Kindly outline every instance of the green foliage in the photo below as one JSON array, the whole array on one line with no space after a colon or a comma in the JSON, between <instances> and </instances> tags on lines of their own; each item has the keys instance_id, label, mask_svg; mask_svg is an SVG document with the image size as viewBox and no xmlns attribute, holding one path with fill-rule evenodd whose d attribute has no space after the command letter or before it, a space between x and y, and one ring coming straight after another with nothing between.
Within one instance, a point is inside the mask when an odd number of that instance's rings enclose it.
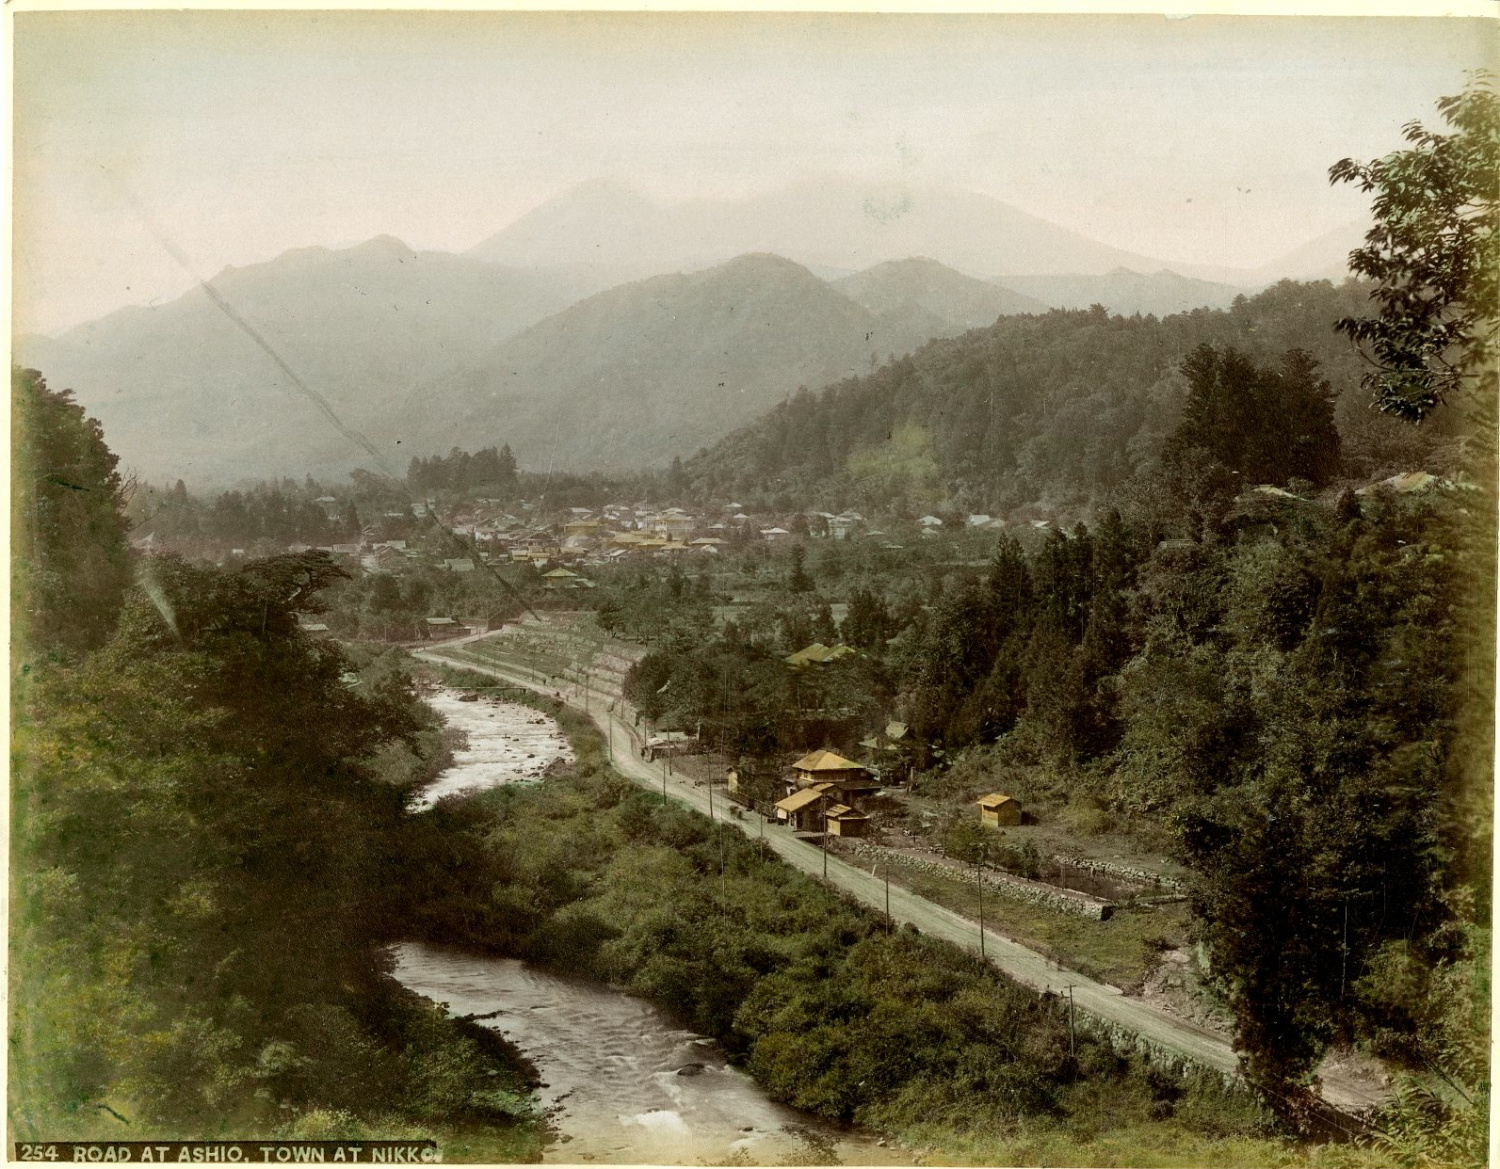
<instances>
[{"instance_id":1,"label":"green foliage","mask_svg":"<svg viewBox=\"0 0 1500 1169\"><path fill-rule=\"evenodd\" d=\"M161 557L146 561L109 643L74 665L33 672L17 732L12 822L11 1093L15 1121L25 1133L71 1131L104 1106L129 1119L132 1135L272 1132L298 1114L328 1111L369 1119L398 1114L418 1119L506 1118L524 1110L525 1083L504 1058L451 1029L433 1007L413 1001L387 979L384 946L403 929L398 886L389 880L405 829L404 798L422 770L381 775L376 766L395 743L414 755L431 746L431 729L404 676L384 662L361 677L335 644L302 634L296 616L338 572L324 556L257 560L230 574ZM474 1095L504 1070L508 1099Z\"/></svg>"},{"instance_id":2,"label":"green foliage","mask_svg":"<svg viewBox=\"0 0 1500 1169\"><path fill-rule=\"evenodd\" d=\"M283 550L290 542L318 546L359 538L360 528L346 506L343 518L333 517L315 500L322 489L315 484L310 490L286 479L280 483L262 483L245 490L231 490L208 499L190 494L180 479L170 490L158 492L148 487L143 493L137 520L139 531L159 548L167 548L183 554L223 558L233 547L255 554Z\"/></svg>"},{"instance_id":3,"label":"green foliage","mask_svg":"<svg viewBox=\"0 0 1500 1169\"><path fill-rule=\"evenodd\" d=\"M1345 158L1330 168L1331 182L1355 182L1361 191L1376 193L1371 207L1377 222L1349 260L1352 270L1378 283L1371 296L1380 308L1376 317L1342 317L1337 327L1369 351L1377 368L1363 377L1381 411L1419 422L1469 383L1480 400L1495 395L1496 330L1500 328L1500 105L1490 75L1480 74L1459 94L1441 99L1437 106L1451 133L1435 132L1414 121L1404 128L1410 147L1364 164Z\"/></svg>"},{"instance_id":4,"label":"green foliage","mask_svg":"<svg viewBox=\"0 0 1500 1169\"><path fill-rule=\"evenodd\" d=\"M930 344L867 375L794 396L683 466L694 495L740 500L755 511L815 506L913 517L935 507L1002 513L1030 504L1078 512L1095 506L1158 463L1163 444L1176 427L1188 394L1180 365L1198 346L1232 347L1260 366L1278 362L1290 349L1307 352L1331 387L1345 469L1363 477L1387 467L1441 466L1452 459L1452 429L1445 421L1417 433L1366 409L1359 383L1363 367L1359 356L1331 330L1335 320L1358 313L1368 296L1368 285L1301 284L1287 281L1221 311L1199 310L1167 317L1111 317L1102 310L1002 317L991 327Z\"/></svg>"},{"instance_id":5,"label":"green foliage","mask_svg":"<svg viewBox=\"0 0 1500 1169\"><path fill-rule=\"evenodd\" d=\"M628 784L606 769L597 737L566 715L579 756L576 771L530 788L509 787L439 810L429 842L412 857L420 900L433 908L423 928L432 941L469 941L601 979L667 1007L688 1026L717 1037L775 1098L824 1116L898 1131L924 1124L939 1125L948 1134L1011 1131L1020 1124L1093 1132L1191 1110L1216 1092L1116 1053L1104 1037L1082 1028L1070 1057L1066 1004L1023 989L971 955L906 928L887 935L880 920L779 862L741 834ZM1243 1134L1255 1126L1255 1111L1240 1101L1231 1128Z\"/></svg>"},{"instance_id":6,"label":"green foliage","mask_svg":"<svg viewBox=\"0 0 1500 1169\"><path fill-rule=\"evenodd\" d=\"M447 457L435 456L429 459L412 458L407 475L407 485L416 493L448 492L458 494L491 493L500 498L509 498L515 494L518 484L517 463L507 443L499 449L492 446L471 454L454 447Z\"/></svg>"},{"instance_id":7,"label":"green foliage","mask_svg":"<svg viewBox=\"0 0 1500 1169\"><path fill-rule=\"evenodd\" d=\"M105 444L99 422L87 417L68 391L52 391L37 371L12 368L12 645L18 654L78 654L104 643L112 629L132 574L124 511L124 485L117 469L118 460Z\"/></svg>"},{"instance_id":8,"label":"green foliage","mask_svg":"<svg viewBox=\"0 0 1500 1169\"><path fill-rule=\"evenodd\" d=\"M1235 476L1232 490L1259 483L1283 485L1296 478L1316 484L1326 483L1340 468L1340 439L1334 420L1334 404L1330 384L1316 376L1317 360L1304 351L1292 350L1283 357L1280 370L1260 367L1234 347L1220 351L1207 345L1196 348L1182 364L1190 392L1177 428L1163 451L1167 463L1180 463L1186 450L1200 450Z\"/></svg>"}]
</instances>

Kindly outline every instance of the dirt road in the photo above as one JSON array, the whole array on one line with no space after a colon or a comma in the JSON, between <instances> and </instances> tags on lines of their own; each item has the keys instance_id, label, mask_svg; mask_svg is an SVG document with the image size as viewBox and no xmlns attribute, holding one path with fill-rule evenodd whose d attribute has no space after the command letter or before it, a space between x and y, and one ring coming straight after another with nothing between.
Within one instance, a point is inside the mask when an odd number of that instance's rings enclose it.
<instances>
[{"instance_id":1,"label":"dirt road","mask_svg":"<svg viewBox=\"0 0 1500 1169\"><path fill-rule=\"evenodd\" d=\"M473 662L459 654L444 654L455 642L438 649L412 651L416 658L466 669L549 694L558 693L574 708L586 712L609 742L615 769L628 778L726 823L753 837L761 837L788 864L831 884L876 911L885 913L888 895L891 919L979 953L979 930L974 923L897 885L888 886L879 874L849 864L752 812L738 819L730 815L727 798L684 776L671 774L669 761L649 763L638 756L634 729L606 708L596 694L590 701L578 685L538 685L522 671ZM1218 1035L1160 1011L1137 998L1064 967L994 930L985 930L984 955L1007 975L1038 991L1071 996L1076 1010L1124 1030L1199 1066L1234 1075L1239 1063L1231 1047ZM1325 1076L1322 1095L1335 1107L1354 1113L1378 1103L1379 1097L1368 1085L1346 1077Z\"/></svg>"}]
</instances>

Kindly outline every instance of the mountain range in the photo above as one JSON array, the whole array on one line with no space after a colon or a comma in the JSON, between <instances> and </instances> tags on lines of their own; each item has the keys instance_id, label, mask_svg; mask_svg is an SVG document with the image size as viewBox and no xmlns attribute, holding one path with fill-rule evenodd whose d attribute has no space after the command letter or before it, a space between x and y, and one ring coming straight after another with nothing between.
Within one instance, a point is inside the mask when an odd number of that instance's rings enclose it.
<instances>
[{"instance_id":1,"label":"mountain range","mask_svg":"<svg viewBox=\"0 0 1500 1169\"><path fill-rule=\"evenodd\" d=\"M15 358L69 389L102 423L127 465L147 477L222 484L248 476L341 472L373 461L336 432L272 357L220 310L223 301L350 426L379 442L388 468L400 472L411 456L508 441L524 466L624 469L691 454L804 386L813 388L1003 316L1098 304L1123 315L1228 306L1245 288L1176 272L1157 261L1108 247L984 196L930 190L874 188L832 179L732 202L699 200L668 207L608 181L585 184L540 206L465 254L419 251L386 236L346 249L302 248L248 268L226 269L202 287L162 306L126 308L55 337L17 337ZM1291 256L1307 273L1349 241L1329 236Z\"/></svg>"},{"instance_id":2,"label":"mountain range","mask_svg":"<svg viewBox=\"0 0 1500 1169\"><path fill-rule=\"evenodd\" d=\"M508 442L524 466L626 470L688 454L755 417L791 392L866 371L893 355L904 354L935 335L954 335L967 327L905 297L877 297L881 311L872 311L786 258L755 253L698 272L654 277L598 294L504 341L470 367L423 384L397 418L403 443L434 450L483 442ZM864 285L872 292L895 281L877 276Z\"/></svg>"},{"instance_id":3,"label":"mountain range","mask_svg":"<svg viewBox=\"0 0 1500 1169\"><path fill-rule=\"evenodd\" d=\"M1103 244L985 195L920 186L880 186L832 177L793 184L770 192L737 199L698 199L665 205L608 179L585 183L551 199L469 250L469 256L514 266L554 263L601 263L656 272L707 265L744 253L774 252L808 266L858 271L885 261L924 255L967 274L1104 273L1121 266L1155 272L1163 262Z\"/></svg>"},{"instance_id":4,"label":"mountain range","mask_svg":"<svg viewBox=\"0 0 1500 1169\"><path fill-rule=\"evenodd\" d=\"M214 291L354 429L362 429L405 400L412 386L443 366L460 366L502 339L598 290L603 277L583 268L518 271L447 253L418 252L387 236L347 249L306 248L288 252L267 263L221 272L209 282ZM301 474L319 465L308 460L333 454L342 468L368 462L333 433L315 405L291 384L282 370L200 288L160 307L128 307L55 337L23 336L14 339L14 361L40 369L54 387L69 388L102 425L123 462L144 474L221 483L246 475Z\"/></svg>"}]
</instances>

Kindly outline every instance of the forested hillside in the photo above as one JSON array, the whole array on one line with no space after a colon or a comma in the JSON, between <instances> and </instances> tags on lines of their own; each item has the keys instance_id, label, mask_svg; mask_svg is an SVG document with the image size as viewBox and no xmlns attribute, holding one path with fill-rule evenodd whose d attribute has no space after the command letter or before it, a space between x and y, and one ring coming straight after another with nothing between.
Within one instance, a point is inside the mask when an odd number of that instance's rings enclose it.
<instances>
[{"instance_id":1,"label":"forested hillside","mask_svg":"<svg viewBox=\"0 0 1500 1169\"><path fill-rule=\"evenodd\" d=\"M402 439L401 450L434 455L455 446L507 442L523 467L627 471L668 462L756 417L797 385L818 386L910 350L929 337L956 331L952 323L908 302L879 317L801 267L776 255L746 255L701 272L660 276L603 292L524 331L458 371L429 379L414 392L404 411L386 419L384 437Z\"/></svg>"},{"instance_id":2,"label":"forested hillside","mask_svg":"<svg viewBox=\"0 0 1500 1169\"><path fill-rule=\"evenodd\" d=\"M318 610L317 592L345 574L323 553L257 558L230 572L168 556L130 559L121 480L97 422L31 370L13 373L16 447L12 761L8 1089L11 1123L20 1139L403 1134L425 1125L491 1121L498 1154L533 1160L538 1146L525 1075L497 1041L456 1024L388 978L384 947L402 929L400 885L390 877L403 846L406 795L442 764L442 728L389 655L351 654L302 630L298 614Z\"/></svg>"},{"instance_id":3,"label":"forested hillside","mask_svg":"<svg viewBox=\"0 0 1500 1169\"><path fill-rule=\"evenodd\" d=\"M754 503L793 499L835 511L852 506L871 511L949 505L958 510L1004 513L1033 503L1047 509L1080 512L1155 463L1184 406L1188 388L1179 368L1186 354L1203 343L1235 347L1256 360L1277 361L1292 348L1307 352L1333 390L1345 474L1359 479L1417 468L1439 471L1451 464L1456 420L1438 417L1419 430L1371 412L1358 380L1366 367L1355 349L1332 329L1336 319L1368 310L1369 286L1284 283L1222 311L1204 309L1163 318L1112 316L1100 309L1003 318L988 328L932 343L865 376L846 379L816 393L798 393L755 422L684 465L687 479L702 495Z\"/></svg>"}]
</instances>

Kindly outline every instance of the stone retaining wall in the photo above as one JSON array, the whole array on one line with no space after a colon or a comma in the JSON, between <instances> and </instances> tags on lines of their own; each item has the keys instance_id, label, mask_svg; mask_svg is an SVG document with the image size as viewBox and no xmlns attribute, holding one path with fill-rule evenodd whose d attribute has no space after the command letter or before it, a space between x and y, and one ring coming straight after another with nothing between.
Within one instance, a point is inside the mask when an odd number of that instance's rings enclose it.
<instances>
[{"instance_id":1,"label":"stone retaining wall","mask_svg":"<svg viewBox=\"0 0 1500 1169\"><path fill-rule=\"evenodd\" d=\"M855 853L917 870L960 879L969 883L982 883L1003 892L1050 908L1099 920L1106 920L1112 913L1114 906L1110 902L1076 891L1064 889L1010 874L987 870L981 873L971 868L956 868L937 862L907 856L889 849L862 841L853 841L852 846Z\"/></svg>"},{"instance_id":2,"label":"stone retaining wall","mask_svg":"<svg viewBox=\"0 0 1500 1169\"><path fill-rule=\"evenodd\" d=\"M1158 885L1178 893L1187 893L1186 885L1181 881L1123 864L1062 854L1054 854L1053 861L1070 867L1116 877L1133 882Z\"/></svg>"}]
</instances>

